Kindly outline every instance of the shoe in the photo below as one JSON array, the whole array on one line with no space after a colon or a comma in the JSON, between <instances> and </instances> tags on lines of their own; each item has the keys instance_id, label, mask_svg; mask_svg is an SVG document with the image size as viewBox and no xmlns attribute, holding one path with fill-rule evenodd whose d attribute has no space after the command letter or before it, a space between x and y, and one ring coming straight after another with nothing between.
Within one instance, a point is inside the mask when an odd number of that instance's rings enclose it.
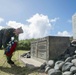
<instances>
[{"instance_id":1,"label":"shoe","mask_svg":"<svg viewBox=\"0 0 76 75\"><path fill-rule=\"evenodd\" d=\"M13 64L15 63L11 60L7 61L8 64Z\"/></svg>"}]
</instances>

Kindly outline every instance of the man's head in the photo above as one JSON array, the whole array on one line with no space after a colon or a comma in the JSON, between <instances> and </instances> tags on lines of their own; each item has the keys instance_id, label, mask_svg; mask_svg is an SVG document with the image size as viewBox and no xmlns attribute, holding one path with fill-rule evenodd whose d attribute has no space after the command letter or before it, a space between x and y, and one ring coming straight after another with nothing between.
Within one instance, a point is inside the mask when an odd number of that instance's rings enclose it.
<instances>
[{"instance_id":1,"label":"man's head","mask_svg":"<svg viewBox=\"0 0 76 75\"><path fill-rule=\"evenodd\" d=\"M22 33L23 33L23 31L22 27L18 27L20 28L15 29L14 33L17 35L18 35Z\"/></svg>"}]
</instances>

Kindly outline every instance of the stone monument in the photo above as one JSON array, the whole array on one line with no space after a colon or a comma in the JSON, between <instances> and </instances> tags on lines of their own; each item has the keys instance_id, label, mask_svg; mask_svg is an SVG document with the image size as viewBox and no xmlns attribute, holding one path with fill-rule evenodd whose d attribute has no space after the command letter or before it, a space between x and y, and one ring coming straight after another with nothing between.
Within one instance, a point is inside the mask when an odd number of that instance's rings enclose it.
<instances>
[{"instance_id":1,"label":"stone monument","mask_svg":"<svg viewBox=\"0 0 76 75\"><path fill-rule=\"evenodd\" d=\"M76 39L76 12L72 17L72 21L73 31L73 39Z\"/></svg>"},{"instance_id":2,"label":"stone monument","mask_svg":"<svg viewBox=\"0 0 76 75\"><path fill-rule=\"evenodd\" d=\"M33 58L42 62L48 61L48 60L57 58L57 57L63 53L64 53L65 49L66 50L70 43L69 37L53 36L46 36L48 37L41 38L31 42L31 58Z\"/></svg>"}]
</instances>

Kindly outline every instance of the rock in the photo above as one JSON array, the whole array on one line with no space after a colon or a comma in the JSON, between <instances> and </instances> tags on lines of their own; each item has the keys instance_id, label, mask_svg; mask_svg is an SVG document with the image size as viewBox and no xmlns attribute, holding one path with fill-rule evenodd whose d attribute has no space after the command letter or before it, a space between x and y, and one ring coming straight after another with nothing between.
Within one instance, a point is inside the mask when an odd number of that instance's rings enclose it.
<instances>
[{"instance_id":1,"label":"rock","mask_svg":"<svg viewBox=\"0 0 76 75\"><path fill-rule=\"evenodd\" d=\"M75 75L76 75L76 73L74 74Z\"/></svg>"},{"instance_id":2,"label":"rock","mask_svg":"<svg viewBox=\"0 0 76 75\"><path fill-rule=\"evenodd\" d=\"M76 59L73 59L71 62L76 66Z\"/></svg>"},{"instance_id":3,"label":"rock","mask_svg":"<svg viewBox=\"0 0 76 75\"><path fill-rule=\"evenodd\" d=\"M64 59L65 59L69 57L71 56L68 54L64 54Z\"/></svg>"},{"instance_id":4,"label":"rock","mask_svg":"<svg viewBox=\"0 0 76 75\"><path fill-rule=\"evenodd\" d=\"M76 73L76 67L74 66L73 65L70 69L70 70L73 74Z\"/></svg>"},{"instance_id":5,"label":"rock","mask_svg":"<svg viewBox=\"0 0 76 75\"><path fill-rule=\"evenodd\" d=\"M65 71L65 73L64 71L62 75L73 75L72 72L68 71Z\"/></svg>"},{"instance_id":6,"label":"rock","mask_svg":"<svg viewBox=\"0 0 76 75\"><path fill-rule=\"evenodd\" d=\"M28 53L25 53L21 55L21 57L28 58L32 57L31 56L30 50Z\"/></svg>"},{"instance_id":7,"label":"rock","mask_svg":"<svg viewBox=\"0 0 76 75\"><path fill-rule=\"evenodd\" d=\"M26 56L28 58L30 58L31 56L28 52Z\"/></svg>"},{"instance_id":8,"label":"rock","mask_svg":"<svg viewBox=\"0 0 76 75\"><path fill-rule=\"evenodd\" d=\"M45 69L46 63L45 61L40 67L41 71L43 69Z\"/></svg>"},{"instance_id":9,"label":"rock","mask_svg":"<svg viewBox=\"0 0 76 75\"><path fill-rule=\"evenodd\" d=\"M25 53L20 56L23 57L27 55L27 53Z\"/></svg>"},{"instance_id":10,"label":"rock","mask_svg":"<svg viewBox=\"0 0 76 75\"><path fill-rule=\"evenodd\" d=\"M64 61L57 61L55 64L54 69L60 69L60 71L64 63Z\"/></svg>"},{"instance_id":11,"label":"rock","mask_svg":"<svg viewBox=\"0 0 76 75\"><path fill-rule=\"evenodd\" d=\"M67 53L72 57L75 53L76 47L72 45L74 44L71 43L67 50Z\"/></svg>"},{"instance_id":12,"label":"rock","mask_svg":"<svg viewBox=\"0 0 76 75\"><path fill-rule=\"evenodd\" d=\"M70 61L74 58L70 57L67 57L69 58L66 58L65 62L72 62Z\"/></svg>"},{"instance_id":13,"label":"rock","mask_svg":"<svg viewBox=\"0 0 76 75\"><path fill-rule=\"evenodd\" d=\"M69 71L70 69L73 65L74 64L70 62L66 62L62 67L62 71L65 72L65 71Z\"/></svg>"},{"instance_id":14,"label":"rock","mask_svg":"<svg viewBox=\"0 0 76 75\"><path fill-rule=\"evenodd\" d=\"M47 72L52 68L48 66L45 68L45 73L49 73Z\"/></svg>"},{"instance_id":15,"label":"rock","mask_svg":"<svg viewBox=\"0 0 76 75\"><path fill-rule=\"evenodd\" d=\"M75 59L76 57L76 55L73 55L73 59Z\"/></svg>"},{"instance_id":16,"label":"rock","mask_svg":"<svg viewBox=\"0 0 76 75\"><path fill-rule=\"evenodd\" d=\"M51 68L54 67L54 60L49 60L47 63L47 65L51 67Z\"/></svg>"},{"instance_id":17,"label":"rock","mask_svg":"<svg viewBox=\"0 0 76 75\"><path fill-rule=\"evenodd\" d=\"M62 72L59 70L51 69L48 71L48 75L62 75Z\"/></svg>"}]
</instances>

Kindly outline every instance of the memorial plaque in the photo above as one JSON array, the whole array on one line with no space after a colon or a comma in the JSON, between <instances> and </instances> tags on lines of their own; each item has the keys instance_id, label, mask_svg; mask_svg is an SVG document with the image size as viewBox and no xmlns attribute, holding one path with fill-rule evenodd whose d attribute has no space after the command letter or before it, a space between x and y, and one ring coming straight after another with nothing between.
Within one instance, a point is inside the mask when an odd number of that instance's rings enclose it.
<instances>
[{"instance_id":1,"label":"memorial plaque","mask_svg":"<svg viewBox=\"0 0 76 75\"><path fill-rule=\"evenodd\" d=\"M36 42L32 44L31 47L31 55L35 57L37 57L37 43Z\"/></svg>"},{"instance_id":2,"label":"memorial plaque","mask_svg":"<svg viewBox=\"0 0 76 75\"><path fill-rule=\"evenodd\" d=\"M40 58L44 60L46 60L46 52L42 52L38 51L38 58Z\"/></svg>"},{"instance_id":3,"label":"memorial plaque","mask_svg":"<svg viewBox=\"0 0 76 75\"><path fill-rule=\"evenodd\" d=\"M45 59L46 59L46 54L47 50L46 52L47 44L46 40L43 41L39 42L38 43L38 58Z\"/></svg>"}]
</instances>

